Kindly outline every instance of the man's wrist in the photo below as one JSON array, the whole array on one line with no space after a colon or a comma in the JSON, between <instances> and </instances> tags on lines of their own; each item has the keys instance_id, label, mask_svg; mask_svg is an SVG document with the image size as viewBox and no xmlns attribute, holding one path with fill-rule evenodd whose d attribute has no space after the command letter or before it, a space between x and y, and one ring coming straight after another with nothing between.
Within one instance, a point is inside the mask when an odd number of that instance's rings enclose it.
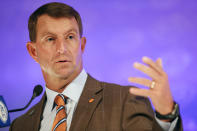
<instances>
[{"instance_id":1,"label":"man's wrist","mask_svg":"<svg viewBox=\"0 0 197 131\"><path fill-rule=\"evenodd\" d=\"M179 116L180 112L179 114L179 105L175 102L174 101L173 111L170 113L164 115L159 113L160 112L155 111L156 117L161 120L168 122L172 121Z\"/></svg>"}]
</instances>

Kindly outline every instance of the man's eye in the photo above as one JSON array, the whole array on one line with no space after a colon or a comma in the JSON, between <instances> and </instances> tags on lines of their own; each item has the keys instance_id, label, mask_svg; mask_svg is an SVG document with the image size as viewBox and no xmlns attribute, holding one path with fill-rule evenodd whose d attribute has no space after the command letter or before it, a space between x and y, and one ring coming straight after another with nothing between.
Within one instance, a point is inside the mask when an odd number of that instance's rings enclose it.
<instances>
[{"instance_id":1,"label":"man's eye","mask_svg":"<svg viewBox=\"0 0 197 131\"><path fill-rule=\"evenodd\" d=\"M73 39L75 37L71 35L70 36L69 34L68 39Z\"/></svg>"},{"instance_id":2,"label":"man's eye","mask_svg":"<svg viewBox=\"0 0 197 131\"><path fill-rule=\"evenodd\" d=\"M47 41L53 41L55 39L53 38L48 38Z\"/></svg>"}]
</instances>

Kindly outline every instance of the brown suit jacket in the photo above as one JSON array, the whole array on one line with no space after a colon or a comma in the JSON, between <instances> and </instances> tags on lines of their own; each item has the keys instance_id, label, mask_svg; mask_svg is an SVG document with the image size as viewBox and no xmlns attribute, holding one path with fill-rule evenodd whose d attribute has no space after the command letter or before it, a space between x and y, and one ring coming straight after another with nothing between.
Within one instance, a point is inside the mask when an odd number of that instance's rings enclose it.
<instances>
[{"instance_id":1,"label":"brown suit jacket","mask_svg":"<svg viewBox=\"0 0 197 131\"><path fill-rule=\"evenodd\" d=\"M136 96L129 94L129 87L121 86L114 84L107 83L103 82L99 82L90 76L88 76L84 89L80 98L75 112L74 113L70 129L70 131L162 131L161 127L157 123L154 118L153 109L152 111L151 105L148 99L142 97ZM42 114L46 101L46 95L44 95L39 103L32 107L27 113L16 119L12 123L10 127L10 131L38 131L40 127L40 122L42 119ZM183 130L182 127L181 120L180 117L177 125L175 131L179 131ZM89 102L90 98L95 100L93 102Z\"/></svg>"}]
</instances>

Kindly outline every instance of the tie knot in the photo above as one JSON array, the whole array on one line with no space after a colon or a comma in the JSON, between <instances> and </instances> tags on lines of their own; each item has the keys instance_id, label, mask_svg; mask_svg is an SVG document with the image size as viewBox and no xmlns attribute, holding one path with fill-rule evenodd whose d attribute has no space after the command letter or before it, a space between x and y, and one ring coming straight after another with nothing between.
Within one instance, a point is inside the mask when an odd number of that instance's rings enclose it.
<instances>
[{"instance_id":1,"label":"tie knot","mask_svg":"<svg viewBox=\"0 0 197 131\"><path fill-rule=\"evenodd\" d=\"M66 103L66 97L62 94L58 94L55 98L55 103L59 106L64 106Z\"/></svg>"}]
</instances>

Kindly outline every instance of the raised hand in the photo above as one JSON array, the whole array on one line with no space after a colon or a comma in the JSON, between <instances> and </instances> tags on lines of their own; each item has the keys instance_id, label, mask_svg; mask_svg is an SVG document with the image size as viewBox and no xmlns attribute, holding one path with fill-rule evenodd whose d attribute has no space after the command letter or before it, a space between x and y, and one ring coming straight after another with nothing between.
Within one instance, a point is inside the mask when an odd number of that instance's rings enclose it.
<instances>
[{"instance_id":1,"label":"raised hand","mask_svg":"<svg viewBox=\"0 0 197 131\"><path fill-rule=\"evenodd\" d=\"M152 79L148 79L139 77L129 77L128 81L135 83L148 87L149 87L149 89L131 88L130 89L130 93L133 94L140 96L149 97L151 100L156 111L164 115L172 112L173 108L173 104L174 104L172 95L170 90L168 78L167 74L165 72L162 67L162 61L159 57L155 62L151 59L147 57L143 57L142 60L146 65L136 62L134 64L134 68L138 69L139 70L149 76Z\"/></svg>"}]
</instances>

